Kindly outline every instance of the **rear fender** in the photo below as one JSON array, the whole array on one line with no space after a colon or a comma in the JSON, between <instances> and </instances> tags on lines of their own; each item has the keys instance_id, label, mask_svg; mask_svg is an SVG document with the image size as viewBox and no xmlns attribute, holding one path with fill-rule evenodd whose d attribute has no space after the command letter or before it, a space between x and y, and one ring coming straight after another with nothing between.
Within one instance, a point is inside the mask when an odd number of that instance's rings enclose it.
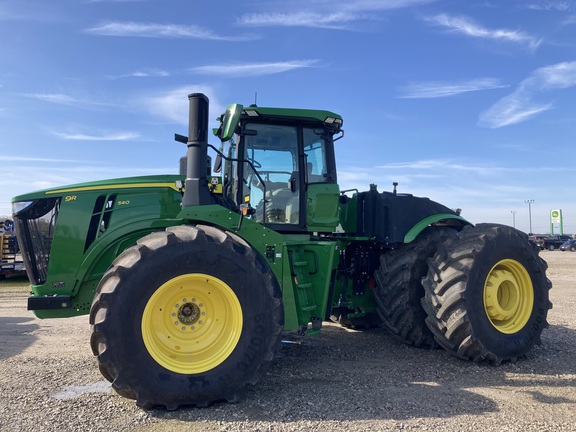
<instances>
[{"instance_id":1,"label":"rear fender","mask_svg":"<svg viewBox=\"0 0 576 432\"><path fill-rule=\"evenodd\" d=\"M387 192L379 193L374 189L358 194L356 235L361 236L372 237L379 243L391 245L410 242L416 238L419 233L431 224L453 226L458 229L471 224L459 215L459 213L441 204L424 197L418 197L408 194L399 194Z\"/></svg>"},{"instance_id":2,"label":"rear fender","mask_svg":"<svg viewBox=\"0 0 576 432\"><path fill-rule=\"evenodd\" d=\"M416 239L419 234L430 225L454 227L460 229L467 225L473 225L458 215L441 213L429 216L421 220L406 233L404 237L404 243L409 243Z\"/></svg>"}]
</instances>

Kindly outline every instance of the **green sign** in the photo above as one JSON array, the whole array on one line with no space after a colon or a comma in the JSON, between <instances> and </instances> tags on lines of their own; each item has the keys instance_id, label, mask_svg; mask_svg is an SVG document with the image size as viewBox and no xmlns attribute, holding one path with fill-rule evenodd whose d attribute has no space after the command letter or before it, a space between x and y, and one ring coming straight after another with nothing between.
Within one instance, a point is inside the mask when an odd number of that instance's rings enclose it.
<instances>
[{"instance_id":1,"label":"green sign","mask_svg":"<svg viewBox=\"0 0 576 432\"><path fill-rule=\"evenodd\" d=\"M563 229L562 210L560 209L555 209L550 211L550 233L554 235L554 224L558 224L559 226L559 234L563 234Z\"/></svg>"}]
</instances>

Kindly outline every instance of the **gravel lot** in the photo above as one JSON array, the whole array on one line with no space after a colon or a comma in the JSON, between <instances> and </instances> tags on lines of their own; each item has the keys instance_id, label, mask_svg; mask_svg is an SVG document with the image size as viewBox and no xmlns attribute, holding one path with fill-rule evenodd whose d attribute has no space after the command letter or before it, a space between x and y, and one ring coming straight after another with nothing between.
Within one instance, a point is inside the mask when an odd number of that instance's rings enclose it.
<instances>
[{"instance_id":1,"label":"gravel lot","mask_svg":"<svg viewBox=\"0 0 576 432\"><path fill-rule=\"evenodd\" d=\"M11 280L0 282L0 431L213 431L320 431L413 430L454 431L473 430L496 431L576 431L576 253L543 251L542 255L549 263L548 276L555 285L550 295L554 306L549 315L550 328L544 332L541 346L536 347L526 359L497 367L460 361L441 350L421 350L404 346L381 329L361 333L326 323L321 336L300 339L290 334L285 338L293 343L284 343L266 378L247 392L238 404L216 404L204 409L184 408L174 412L159 410L143 411L132 401L118 396L100 374L88 344L90 330L87 316L69 319L39 320L26 310L27 289L22 281Z\"/></svg>"}]
</instances>

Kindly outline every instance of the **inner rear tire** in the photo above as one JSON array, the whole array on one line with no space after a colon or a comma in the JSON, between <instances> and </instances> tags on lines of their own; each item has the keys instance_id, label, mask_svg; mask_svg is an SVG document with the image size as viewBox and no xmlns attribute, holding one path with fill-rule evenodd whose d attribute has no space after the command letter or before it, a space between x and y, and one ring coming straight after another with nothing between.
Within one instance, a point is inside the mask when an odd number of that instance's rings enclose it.
<instances>
[{"instance_id":1,"label":"inner rear tire","mask_svg":"<svg viewBox=\"0 0 576 432\"><path fill-rule=\"evenodd\" d=\"M441 242L456 235L455 231L449 228L429 227L421 233L417 239L396 249L383 253L380 258L380 267L375 273L377 287L374 293L378 308L378 313L385 327L395 336L408 345L425 348L433 348L437 346L432 333L425 324L426 314L420 303L425 294L422 282L428 271L427 259L433 256Z\"/></svg>"}]
</instances>

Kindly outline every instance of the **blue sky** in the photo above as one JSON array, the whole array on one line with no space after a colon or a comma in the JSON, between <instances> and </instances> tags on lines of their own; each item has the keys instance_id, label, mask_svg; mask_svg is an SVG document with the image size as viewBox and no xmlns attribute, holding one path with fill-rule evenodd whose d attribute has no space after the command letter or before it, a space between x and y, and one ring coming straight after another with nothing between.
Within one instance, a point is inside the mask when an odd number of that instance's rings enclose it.
<instances>
[{"instance_id":1,"label":"blue sky","mask_svg":"<svg viewBox=\"0 0 576 432\"><path fill-rule=\"evenodd\" d=\"M336 143L340 187L365 190L374 182L383 190L391 190L393 181L399 182L399 191L428 197L453 208L462 208L462 215L474 222L498 222L529 232L529 210L525 200L532 200L532 232L548 232L550 209L563 209L565 232L576 233L576 145L576 1L516 0L487 1L397 0L260 0L232 1L158 0L0 0L0 214L10 213L10 197L38 189L97 179L178 172L178 158L185 153L185 145L173 141L173 133L187 134L187 93L204 91L211 100L211 118L215 119L229 103L333 110L344 117L345 138Z\"/></svg>"}]
</instances>

